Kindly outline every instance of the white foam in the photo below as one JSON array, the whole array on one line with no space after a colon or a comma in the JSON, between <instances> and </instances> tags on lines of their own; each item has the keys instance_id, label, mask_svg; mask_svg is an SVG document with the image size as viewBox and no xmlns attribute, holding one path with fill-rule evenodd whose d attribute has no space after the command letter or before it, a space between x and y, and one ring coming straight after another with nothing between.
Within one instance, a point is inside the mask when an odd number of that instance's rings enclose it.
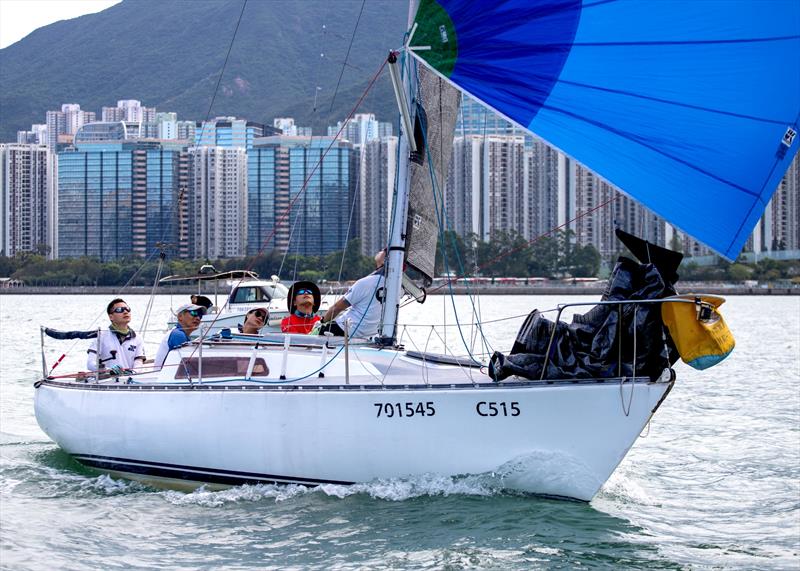
<instances>
[{"instance_id":1,"label":"white foam","mask_svg":"<svg viewBox=\"0 0 800 571\"><path fill-rule=\"evenodd\" d=\"M348 485L324 484L313 488L300 485L279 485L267 484L245 485L218 491L210 490L203 486L189 493L170 490L160 492L168 502L177 505L199 505L207 507L217 507L227 504L241 502L254 502L271 499L277 502L286 501L305 494L320 494L341 499L358 494L366 494L373 498L390 501L402 501L423 496L471 495L486 496L502 493L493 486L491 478L487 476L450 477L432 474L413 477L376 480L372 482Z\"/></svg>"}]
</instances>

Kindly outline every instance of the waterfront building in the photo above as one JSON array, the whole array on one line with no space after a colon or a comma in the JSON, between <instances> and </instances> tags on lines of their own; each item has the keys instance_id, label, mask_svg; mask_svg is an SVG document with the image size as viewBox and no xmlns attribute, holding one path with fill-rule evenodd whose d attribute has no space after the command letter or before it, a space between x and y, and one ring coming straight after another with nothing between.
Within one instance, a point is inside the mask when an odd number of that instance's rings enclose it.
<instances>
[{"instance_id":1,"label":"waterfront building","mask_svg":"<svg viewBox=\"0 0 800 571\"><path fill-rule=\"evenodd\" d=\"M249 150L253 148L253 139L278 132L276 130L259 123L233 117L218 117L206 122L196 122L194 141L195 146L206 146L232 148L243 148Z\"/></svg>"},{"instance_id":2,"label":"waterfront building","mask_svg":"<svg viewBox=\"0 0 800 571\"><path fill-rule=\"evenodd\" d=\"M352 212L356 198L356 183L355 174L358 154L350 143L325 137L295 137L280 135L257 139L248 159L248 202L250 214L248 218L248 252L255 253L263 249L276 249L306 255L320 255L343 249L349 240L356 235L357 213Z\"/></svg>"},{"instance_id":3,"label":"waterfront building","mask_svg":"<svg viewBox=\"0 0 800 571\"><path fill-rule=\"evenodd\" d=\"M387 245L392 201L397 170L397 153L398 137L390 136L379 139L373 139L360 146L360 154L357 189L358 188L356 209L359 213L358 222L358 234L361 239L361 254L371 256Z\"/></svg>"},{"instance_id":4,"label":"waterfront building","mask_svg":"<svg viewBox=\"0 0 800 571\"><path fill-rule=\"evenodd\" d=\"M131 141L124 138L124 123L102 123L88 126L77 133L74 146L58 154L58 218L57 257L93 256L105 261L133 255L147 256L163 244L173 251L181 249L179 230L182 224L180 202L186 195L186 147L179 144L153 141Z\"/></svg>"},{"instance_id":5,"label":"waterfront building","mask_svg":"<svg viewBox=\"0 0 800 571\"><path fill-rule=\"evenodd\" d=\"M194 259L209 259L243 257L247 250L247 225L248 215L247 154L244 148L239 146L229 147L202 146L189 148L189 176L188 233L190 238L189 255Z\"/></svg>"},{"instance_id":6,"label":"waterfront building","mask_svg":"<svg viewBox=\"0 0 800 571\"><path fill-rule=\"evenodd\" d=\"M53 197L54 157L43 144L0 144L0 253L10 257L22 252L46 253L52 259L54 241L50 230L54 224L53 218L55 214L52 205Z\"/></svg>"}]
</instances>

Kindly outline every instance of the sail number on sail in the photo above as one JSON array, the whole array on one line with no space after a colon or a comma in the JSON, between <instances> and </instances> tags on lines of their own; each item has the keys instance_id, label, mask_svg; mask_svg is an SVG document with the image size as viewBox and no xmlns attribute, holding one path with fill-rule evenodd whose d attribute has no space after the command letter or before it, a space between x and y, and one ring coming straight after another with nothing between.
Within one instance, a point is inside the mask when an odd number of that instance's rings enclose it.
<instances>
[{"instance_id":1,"label":"sail number on sail","mask_svg":"<svg viewBox=\"0 0 800 571\"><path fill-rule=\"evenodd\" d=\"M385 417L389 418L396 417L434 416L436 412L432 402L429 401L424 403L420 402L390 403L374 403L374 406L377 407L377 417Z\"/></svg>"}]
</instances>

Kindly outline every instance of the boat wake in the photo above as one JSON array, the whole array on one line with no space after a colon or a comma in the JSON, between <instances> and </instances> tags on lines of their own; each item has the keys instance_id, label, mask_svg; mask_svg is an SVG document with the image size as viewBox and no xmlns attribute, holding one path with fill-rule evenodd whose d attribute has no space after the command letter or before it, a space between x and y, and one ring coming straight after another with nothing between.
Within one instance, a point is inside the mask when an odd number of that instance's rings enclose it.
<instances>
[{"instance_id":1,"label":"boat wake","mask_svg":"<svg viewBox=\"0 0 800 571\"><path fill-rule=\"evenodd\" d=\"M164 498L169 502L176 505L188 505L193 504L208 507L216 507L233 503L272 500L276 502L288 501L309 494L321 494L329 497L342 499L358 495L367 495L374 499L397 502L427 496L446 496L457 495L490 496L508 493L494 485L493 475L482 475L451 477L433 474L403 478L381 479L366 483L349 485L324 484L316 487L309 487L301 485L283 485L267 484L245 485L218 491L209 490L204 486L190 493L171 490L161 492Z\"/></svg>"},{"instance_id":2,"label":"boat wake","mask_svg":"<svg viewBox=\"0 0 800 571\"><path fill-rule=\"evenodd\" d=\"M215 507L231 503L270 500L278 502L287 501L306 494L318 494L341 499L358 495L367 495L374 499L398 502L425 496L445 496L457 495L486 497L490 496L526 494L534 488L539 496L564 496L554 491L563 489L579 491L586 487L600 485L589 469L572 458L550 452L539 452L514 459L491 472L476 475L446 476L438 474L427 474L400 478L378 479L370 482L348 485L324 484L317 486L261 484L240 486L219 491L212 490L204 486L189 493L171 490L163 492L164 497L171 503L178 505L194 504ZM554 472L562 472L561 477L554 476ZM569 467L568 473L563 472L565 466Z\"/></svg>"}]
</instances>

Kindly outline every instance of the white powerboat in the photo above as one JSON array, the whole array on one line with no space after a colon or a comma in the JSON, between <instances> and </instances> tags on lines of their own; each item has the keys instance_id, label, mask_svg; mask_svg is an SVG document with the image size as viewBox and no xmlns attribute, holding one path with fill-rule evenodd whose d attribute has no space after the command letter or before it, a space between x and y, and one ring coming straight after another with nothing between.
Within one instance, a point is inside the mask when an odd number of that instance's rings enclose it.
<instances>
[{"instance_id":1,"label":"white powerboat","mask_svg":"<svg viewBox=\"0 0 800 571\"><path fill-rule=\"evenodd\" d=\"M199 293L204 283L212 282L214 290L214 303L202 319L202 326L192 335L197 336L201 330L206 333L215 333L225 328L235 330L243 322L248 311L258 308L268 308L269 312L268 318L264 331L280 332L280 321L288 315L287 300L288 289L275 274L268 280L259 279L258 273L247 270L238 270L223 272L210 271L203 273L203 269L211 266L203 266L200 273L193 275L177 275L164 277L158 281L159 285L165 285L183 282L196 282ZM220 283L230 289L226 298L220 305L218 291ZM168 324L171 328L176 323L172 321Z\"/></svg>"}]
</instances>

